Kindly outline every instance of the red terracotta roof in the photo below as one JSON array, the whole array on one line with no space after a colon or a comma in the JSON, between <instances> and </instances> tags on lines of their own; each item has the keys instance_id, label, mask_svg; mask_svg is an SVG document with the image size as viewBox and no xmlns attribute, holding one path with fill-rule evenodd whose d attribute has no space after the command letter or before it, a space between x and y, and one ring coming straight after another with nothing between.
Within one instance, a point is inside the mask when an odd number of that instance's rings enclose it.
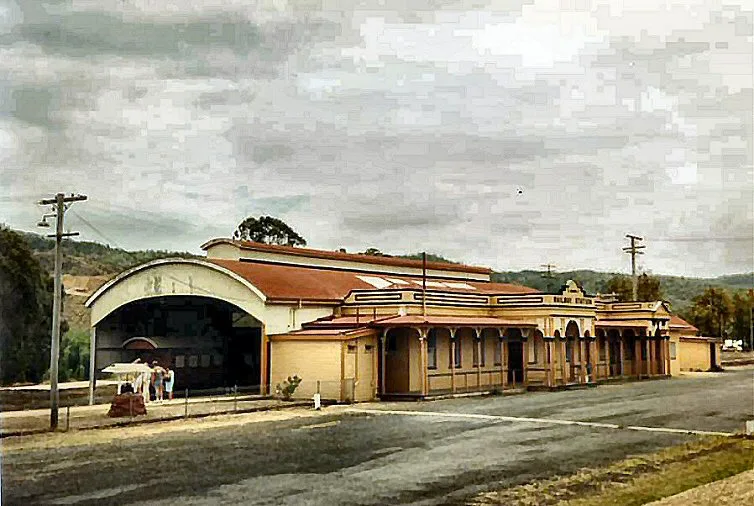
<instances>
[{"instance_id":1,"label":"red terracotta roof","mask_svg":"<svg viewBox=\"0 0 754 506\"><path fill-rule=\"evenodd\" d=\"M674 328L683 329L695 332L699 330L694 326L681 318L675 315L671 315L669 327Z\"/></svg>"},{"instance_id":2,"label":"red terracotta roof","mask_svg":"<svg viewBox=\"0 0 754 506\"><path fill-rule=\"evenodd\" d=\"M357 276L373 276L362 272L287 265L208 258L207 261L228 269L241 276L256 287L270 299L275 300L341 301L353 290L378 290L373 286ZM447 282L470 285L472 289L446 287L442 288L428 288L429 291L493 294L528 294L539 293L538 291L524 286L502 283L493 283L478 281L459 280ZM418 278L390 274L389 278L412 282L419 281L408 285L393 285L385 290L398 288L420 290L422 281Z\"/></svg>"},{"instance_id":3,"label":"red terracotta roof","mask_svg":"<svg viewBox=\"0 0 754 506\"><path fill-rule=\"evenodd\" d=\"M328 317L305 323L304 326L308 328L339 329L343 329L354 328L368 325L374 322L384 319L394 318L397 315L380 315L375 318L370 311L370 313L362 313L358 318L354 316Z\"/></svg>"},{"instance_id":4,"label":"red terracotta roof","mask_svg":"<svg viewBox=\"0 0 754 506\"><path fill-rule=\"evenodd\" d=\"M283 253L287 255L365 263L422 269L422 261L395 257L365 255L323 250L277 245L271 245L249 241L243 241L221 238L217 238L204 243L201 248L205 250L214 245L223 243L232 244L246 250L279 253ZM428 261L426 265L427 269L484 274L490 274L492 270L486 267L468 266L468 265Z\"/></svg>"}]
</instances>

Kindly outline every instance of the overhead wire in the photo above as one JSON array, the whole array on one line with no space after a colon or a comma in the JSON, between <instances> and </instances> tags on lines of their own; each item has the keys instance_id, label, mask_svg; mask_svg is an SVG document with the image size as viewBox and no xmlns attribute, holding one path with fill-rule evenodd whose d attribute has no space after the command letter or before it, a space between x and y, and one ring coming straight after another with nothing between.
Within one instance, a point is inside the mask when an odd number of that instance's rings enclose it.
<instances>
[{"instance_id":1,"label":"overhead wire","mask_svg":"<svg viewBox=\"0 0 754 506\"><path fill-rule=\"evenodd\" d=\"M135 261L139 263L142 262L134 254L121 246L115 241L106 236L97 228L79 214L71 209L70 212L78 218L82 223L88 227L108 243L108 246L112 245L119 249ZM209 295L214 295L214 291L210 290L198 285L192 283L190 284L170 274L164 274L168 278L192 289L197 289ZM227 296L223 296L228 299L245 302L248 300L242 298Z\"/></svg>"}]
</instances>

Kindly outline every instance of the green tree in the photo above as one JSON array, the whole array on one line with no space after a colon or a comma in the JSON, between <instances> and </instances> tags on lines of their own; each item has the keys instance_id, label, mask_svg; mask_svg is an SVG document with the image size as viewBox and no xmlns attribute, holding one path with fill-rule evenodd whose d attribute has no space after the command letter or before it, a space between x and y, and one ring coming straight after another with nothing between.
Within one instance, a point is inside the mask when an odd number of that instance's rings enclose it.
<instances>
[{"instance_id":1,"label":"green tree","mask_svg":"<svg viewBox=\"0 0 754 506\"><path fill-rule=\"evenodd\" d=\"M428 262L448 263L453 264L459 264L459 262L448 259L440 255L431 253L426 253L426 258ZM424 254L420 253L413 253L415 254L401 255L398 258L402 258L414 260L422 260Z\"/></svg>"},{"instance_id":2,"label":"green tree","mask_svg":"<svg viewBox=\"0 0 754 506\"><path fill-rule=\"evenodd\" d=\"M620 275L614 275L603 285L603 289L601 291L604 293L616 293L619 301L631 301L633 297L632 281L628 276Z\"/></svg>"},{"instance_id":3,"label":"green tree","mask_svg":"<svg viewBox=\"0 0 754 506\"><path fill-rule=\"evenodd\" d=\"M617 293L619 301L629 301L633 300L633 283L630 276L622 275L614 275L602 285L601 293ZM662 300L662 292L660 279L654 276L650 276L645 273L639 276L637 282L637 299L640 301L651 301Z\"/></svg>"},{"instance_id":4,"label":"green tree","mask_svg":"<svg viewBox=\"0 0 754 506\"><path fill-rule=\"evenodd\" d=\"M53 282L49 275L42 269L25 240L21 235L0 224L0 382L7 384L19 382L39 382L48 370L49 364Z\"/></svg>"},{"instance_id":5,"label":"green tree","mask_svg":"<svg viewBox=\"0 0 754 506\"><path fill-rule=\"evenodd\" d=\"M305 246L307 241L293 230L293 229L280 219L268 216L261 216L260 218L248 217L239 224L234 234L234 238L244 240L248 240L260 243L293 246Z\"/></svg>"},{"instance_id":6,"label":"green tree","mask_svg":"<svg viewBox=\"0 0 754 506\"><path fill-rule=\"evenodd\" d=\"M66 381L83 380L88 378L89 364L89 337L88 333L80 331L69 331L61 338L61 355L59 369L60 377L60 381Z\"/></svg>"},{"instance_id":7,"label":"green tree","mask_svg":"<svg viewBox=\"0 0 754 506\"><path fill-rule=\"evenodd\" d=\"M730 329L730 337L737 339L741 339L745 343L746 347L750 349L752 344L750 341L752 321L752 307L754 307L754 290L749 290L745 293L741 292L736 292L732 298L732 315Z\"/></svg>"},{"instance_id":8,"label":"green tree","mask_svg":"<svg viewBox=\"0 0 754 506\"><path fill-rule=\"evenodd\" d=\"M663 299L660 278L649 276L645 273L638 277L637 286L637 297L639 301L655 301Z\"/></svg>"},{"instance_id":9,"label":"green tree","mask_svg":"<svg viewBox=\"0 0 754 506\"><path fill-rule=\"evenodd\" d=\"M720 288L708 287L703 293L696 296L692 299L693 305L690 312L691 318L691 323L697 327L703 336L722 337L727 326L732 310L732 302L728 292Z\"/></svg>"},{"instance_id":10,"label":"green tree","mask_svg":"<svg viewBox=\"0 0 754 506\"><path fill-rule=\"evenodd\" d=\"M369 247L371 248L367 248L364 252L358 253L362 255L377 256L390 256L383 253L378 249L373 247Z\"/></svg>"}]
</instances>

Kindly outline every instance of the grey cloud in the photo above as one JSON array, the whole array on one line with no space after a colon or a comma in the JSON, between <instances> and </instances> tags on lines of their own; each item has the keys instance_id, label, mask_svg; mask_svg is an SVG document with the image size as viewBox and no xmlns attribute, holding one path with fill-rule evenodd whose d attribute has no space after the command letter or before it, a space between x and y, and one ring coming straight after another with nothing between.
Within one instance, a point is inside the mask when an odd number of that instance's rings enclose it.
<instances>
[{"instance_id":1,"label":"grey cloud","mask_svg":"<svg viewBox=\"0 0 754 506\"><path fill-rule=\"evenodd\" d=\"M0 154L15 152L0 175L0 186L25 192L71 183L106 201L123 194L146 214L132 214L122 209L98 209L94 219L105 228L112 215L111 234L125 246L190 249L212 235L226 235L248 214L279 214L317 247L374 246L396 253L430 248L454 258L506 268L529 267L547 261L612 268L623 261L618 247L625 227L647 236L717 229L742 235L750 225L752 175L752 85L739 92L724 85L725 63L735 54L751 55L751 15L737 10L731 20L714 15L706 28L665 34L656 26L637 39L612 36L583 48L576 60L549 68L527 68L514 56L477 55L466 40L444 34L437 42L453 60L456 49L471 60L454 67L435 55L423 62L387 55L368 65L341 50L371 45L361 35L366 18L385 17L385 23L452 23L452 12L478 9L479 29L490 12L509 23L519 16L535 30L541 27L518 0L490 0L481 6L469 1L371 0L322 12L321 1L289 2L284 13L260 21L245 7L221 14L220 9L131 17L105 12L72 12L69 3L59 2L60 14L48 14L39 1L24 2L24 23L0 38L17 60L0 91L12 137L0 125ZM701 269L715 262L720 270L743 269L751 259L735 245L710 244L695 257L678 244L648 256L655 271ZM687 164L698 177L679 185L667 171ZM13 203L0 202L0 214L15 217ZM203 213L195 215L197 199L204 196ZM750 63L730 72L752 72ZM651 91L661 103L657 108L647 96ZM400 49L401 40L385 40ZM406 24L407 34L421 32Z\"/></svg>"}]
</instances>

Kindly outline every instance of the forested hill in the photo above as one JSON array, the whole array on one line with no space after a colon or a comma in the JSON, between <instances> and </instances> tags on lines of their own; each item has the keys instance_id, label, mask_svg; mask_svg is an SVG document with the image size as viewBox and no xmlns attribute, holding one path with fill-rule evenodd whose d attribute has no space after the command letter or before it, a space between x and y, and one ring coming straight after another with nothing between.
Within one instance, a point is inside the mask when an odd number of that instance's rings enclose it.
<instances>
[{"instance_id":1,"label":"forested hill","mask_svg":"<svg viewBox=\"0 0 754 506\"><path fill-rule=\"evenodd\" d=\"M708 287L723 288L732 291L751 289L754 285L754 273L745 274L727 275L714 278L692 278L662 275L652 275L660 280L662 295L671 305L674 311L682 313L692 305L692 298L701 293ZM542 290L548 290L548 280L550 290L555 290L562 286L569 278L578 281L586 292L592 294L606 291L605 287L609 279L622 273L613 273L597 272L590 270L582 270L553 273L553 278L549 280L543 276L541 271L517 271L495 272L492 277L494 281L520 284Z\"/></svg>"},{"instance_id":2,"label":"forested hill","mask_svg":"<svg viewBox=\"0 0 754 506\"><path fill-rule=\"evenodd\" d=\"M195 256L188 253L158 250L129 251L104 245L96 242L64 240L64 273L68 274L89 276L98 275L112 275L135 265L155 259L175 256L188 257ZM751 289L754 285L754 273L722 276L715 278L689 278L672 276L656 275L660 280L663 297L670 302L675 311L682 312L691 305L691 299L708 287L721 287L732 291ZM550 281L549 289L554 290L560 287L569 279L573 279L580 283L588 293L604 292L607 281L618 273L597 272L590 270L571 271L555 273ZM548 280L539 271L515 271L495 272L492 277L493 281L516 283L542 290L548 290ZM50 273L53 269L54 241L33 233L22 233L42 264ZM429 261L452 261L434 254L426 254ZM402 255L406 258L420 259L422 254Z\"/></svg>"},{"instance_id":3,"label":"forested hill","mask_svg":"<svg viewBox=\"0 0 754 506\"><path fill-rule=\"evenodd\" d=\"M95 242L63 239L63 274L84 276L109 275L115 274L136 265L156 259L179 256L184 257L196 256L187 253L159 250L150 250L128 251ZM52 273L54 269L54 240L32 233L20 232L24 237L43 267Z\"/></svg>"}]
</instances>

